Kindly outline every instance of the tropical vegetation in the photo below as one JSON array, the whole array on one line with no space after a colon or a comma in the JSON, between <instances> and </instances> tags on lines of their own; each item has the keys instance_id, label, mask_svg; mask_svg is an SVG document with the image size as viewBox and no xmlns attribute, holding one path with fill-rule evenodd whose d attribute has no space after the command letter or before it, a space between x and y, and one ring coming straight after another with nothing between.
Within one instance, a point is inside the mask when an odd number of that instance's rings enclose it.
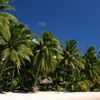
<instances>
[{"instance_id":1,"label":"tropical vegetation","mask_svg":"<svg viewBox=\"0 0 100 100\"><path fill-rule=\"evenodd\" d=\"M25 92L32 91L38 87L38 90L42 90L61 91L100 91L100 51L97 51L95 47L93 46L89 46L85 52L85 53L80 52L80 50L77 45L77 41L73 40L66 40L65 45L64 47L51 32L43 32L41 36L37 36L37 35L32 33L31 29L22 23L13 15L6 12L5 10L15 10L15 8L9 5L10 0L0 0L0 91L21 91ZM46 81L45 83L41 82L45 79L48 80L48 85Z\"/></svg>"}]
</instances>

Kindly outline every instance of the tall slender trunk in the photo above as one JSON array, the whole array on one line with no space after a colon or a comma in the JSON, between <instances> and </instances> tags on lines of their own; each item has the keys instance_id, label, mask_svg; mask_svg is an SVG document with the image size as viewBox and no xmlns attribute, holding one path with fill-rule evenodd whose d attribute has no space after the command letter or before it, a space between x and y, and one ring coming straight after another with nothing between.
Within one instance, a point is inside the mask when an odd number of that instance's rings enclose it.
<instances>
[{"instance_id":1,"label":"tall slender trunk","mask_svg":"<svg viewBox=\"0 0 100 100\"><path fill-rule=\"evenodd\" d=\"M12 84L13 86L13 80L15 71L15 67L13 65L13 69L11 79L11 86L10 88L11 92L13 88Z\"/></svg>"},{"instance_id":2,"label":"tall slender trunk","mask_svg":"<svg viewBox=\"0 0 100 100\"><path fill-rule=\"evenodd\" d=\"M8 61L8 58L6 58L4 63L1 69L0 75L0 79L3 73L4 68L5 68Z\"/></svg>"},{"instance_id":3,"label":"tall slender trunk","mask_svg":"<svg viewBox=\"0 0 100 100\"><path fill-rule=\"evenodd\" d=\"M67 72L67 68L65 66L65 68L64 71L65 69L64 81L66 80Z\"/></svg>"},{"instance_id":4,"label":"tall slender trunk","mask_svg":"<svg viewBox=\"0 0 100 100\"><path fill-rule=\"evenodd\" d=\"M40 66L39 66L36 73L34 85L32 86L37 87L37 81L39 72Z\"/></svg>"}]
</instances>

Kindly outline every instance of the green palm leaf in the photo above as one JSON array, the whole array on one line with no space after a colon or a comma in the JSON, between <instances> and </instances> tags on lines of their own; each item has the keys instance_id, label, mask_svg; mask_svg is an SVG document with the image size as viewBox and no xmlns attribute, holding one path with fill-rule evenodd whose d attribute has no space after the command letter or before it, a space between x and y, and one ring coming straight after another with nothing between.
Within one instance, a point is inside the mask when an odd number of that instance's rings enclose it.
<instances>
[{"instance_id":1,"label":"green palm leaf","mask_svg":"<svg viewBox=\"0 0 100 100\"><path fill-rule=\"evenodd\" d=\"M0 0L0 10L14 10L16 9L8 4L11 0Z\"/></svg>"},{"instance_id":2,"label":"green palm leaf","mask_svg":"<svg viewBox=\"0 0 100 100\"><path fill-rule=\"evenodd\" d=\"M10 49L8 48L4 49L1 53L1 57L3 61L4 60L8 57L9 57L10 53Z\"/></svg>"},{"instance_id":3,"label":"green palm leaf","mask_svg":"<svg viewBox=\"0 0 100 100\"><path fill-rule=\"evenodd\" d=\"M6 42L2 36L0 36L0 45L6 45Z\"/></svg>"}]
</instances>

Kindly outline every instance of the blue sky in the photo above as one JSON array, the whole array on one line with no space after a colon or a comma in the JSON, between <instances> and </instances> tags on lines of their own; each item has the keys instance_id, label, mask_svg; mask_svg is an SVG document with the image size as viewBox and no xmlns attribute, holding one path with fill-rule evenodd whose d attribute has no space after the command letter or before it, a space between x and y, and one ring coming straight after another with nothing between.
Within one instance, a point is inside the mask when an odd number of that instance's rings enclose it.
<instances>
[{"instance_id":1,"label":"blue sky","mask_svg":"<svg viewBox=\"0 0 100 100\"><path fill-rule=\"evenodd\" d=\"M64 44L65 40L70 39L74 39L78 41L78 44L81 49L85 50L88 46L93 45L97 48L100 47L100 0L13 0L13 2L11 3L16 9L15 13L11 11L12 14L16 15L17 18L32 29L33 33L36 33L40 35L43 31L48 31L54 34L57 38L59 40Z\"/></svg>"}]
</instances>

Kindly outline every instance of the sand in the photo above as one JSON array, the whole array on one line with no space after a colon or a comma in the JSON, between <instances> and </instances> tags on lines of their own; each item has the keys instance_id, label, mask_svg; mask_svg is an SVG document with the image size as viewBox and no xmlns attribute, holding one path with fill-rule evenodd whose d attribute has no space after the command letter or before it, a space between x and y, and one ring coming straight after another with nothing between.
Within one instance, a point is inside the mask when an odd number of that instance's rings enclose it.
<instances>
[{"instance_id":1,"label":"sand","mask_svg":"<svg viewBox=\"0 0 100 100\"><path fill-rule=\"evenodd\" d=\"M64 92L66 93L62 92L44 92L38 91L40 92L32 93L15 93L9 92L2 94L0 94L0 100L100 100L100 92L78 92L72 93Z\"/></svg>"}]
</instances>

